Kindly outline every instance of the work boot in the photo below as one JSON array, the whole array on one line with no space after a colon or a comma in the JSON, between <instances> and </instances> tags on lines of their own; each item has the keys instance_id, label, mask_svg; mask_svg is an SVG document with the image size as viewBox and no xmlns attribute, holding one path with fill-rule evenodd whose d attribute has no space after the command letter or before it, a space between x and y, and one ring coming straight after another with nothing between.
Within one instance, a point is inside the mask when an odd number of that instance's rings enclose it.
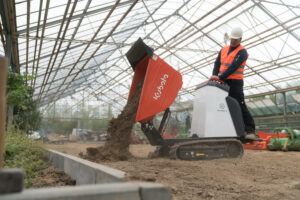
<instances>
[{"instance_id":1,"label":"work boot","mask_svg":"<svg viewBox=\"0 0 300 200\"><path fill-rule=\"evenodd\" d=\"M248 133L245 135L245 139L254 140L258 138L256 134L254 133Z\"/></svg>"}]
</instances>

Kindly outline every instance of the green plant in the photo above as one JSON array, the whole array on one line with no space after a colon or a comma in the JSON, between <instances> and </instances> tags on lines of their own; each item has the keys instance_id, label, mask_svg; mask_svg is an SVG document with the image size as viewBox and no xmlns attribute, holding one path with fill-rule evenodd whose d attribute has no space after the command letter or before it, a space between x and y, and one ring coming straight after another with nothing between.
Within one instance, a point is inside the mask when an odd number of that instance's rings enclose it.
<instances>
[{"instance_id":1,"label":"green plant","mask_svg":"<svg viewBox=\"0 0 300 200\"><path fill-rule=\"evenodd\" d=\"M21 75L13 72L9 70L7 77L7 102L8 108L13 106L13 113L14 123L18 124L19 128L26 131L31 130L36 130L40 128L41 122L41 115L38 109L36 101L33 100L34 89L30 86L26 85L26 78L29 80L33 80L33 76ZM7 114L10 115L10 113Z\"/></svg>"},{"instance_id":2,"label":"green plant","mask_svg":"<svg viewBox=\"0 0 300 200\"><path fill-rule=\"evenodd\" d=\"M179 139L184 138L186 138L190 136L190 135L187 131L186 133L185 126L180 126L179 129L179 134L178 132L177 136Z\"/></svg>"},{"instance_id":3,"label":"green plant","mask_svg":"<svg viewBox=\"0 0 300 200\"><path fill-rule=\"evenodd\" d=\"M5 139L5 146L4 167L15 168L22 168L25 173L25 187L30 187L31 179L36 176L38 171L46 168L50 165L46 156L45 151L42 147L40 147L39 143L27 137L27 135L19 129L13 126L9 126L7 132Z\"/></svg>"},{"instance_id":4,"label":"green plant","mask_svg":"<svg viewBox=\"0 0 300 200\"><path fill-rule=\"evenodd\" d=\"M265 99L265 96L261 96L252 98L251 99L250 101L257 101Z\"/></svg>"},{"instance_id":5,"label":"green plant","mask_svg":"<svg viewBox=\"0 0 300 200\"><path fill-rule=\"evenodd\" d=\"M270 94L270 98L275 105L276 103L276 94L272 94L271 96Z\"/></svg>"}]
</instances>

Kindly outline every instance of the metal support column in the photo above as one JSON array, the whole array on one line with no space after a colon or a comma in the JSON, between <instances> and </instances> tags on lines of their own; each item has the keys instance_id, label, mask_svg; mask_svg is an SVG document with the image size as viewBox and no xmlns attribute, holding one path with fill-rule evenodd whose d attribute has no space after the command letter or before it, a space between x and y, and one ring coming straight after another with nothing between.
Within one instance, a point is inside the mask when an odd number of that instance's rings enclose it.
<instances>
[{"instance_id":1,"label":"metal support column","mask_svg":"<svg viewBox=\"0 0 300 200\"><path fill-rule=\"evenodd\" d=\"M283 110L284 114L283 112L284 116L283 114L285 125L287 126L288 125L287 120L287 106L286 97L286 93L284 92L282 93L283 97Z\"/></svg>"},{"instance_id":2,"label":"metal support column","mask_svg":"<svg viewBox=\"0 0 300 200\"><path fill-rule=\"evenodd\" d=\"M20 73L19 64L18 46L18 42L16 38L16 22L15 7L14 0L7 1L5 0L0 0L0 13L2 21L4 36L5 34L6 43L5 54L8 59L8 66L11 66L13 72Z\"/></svg>"}]
</instances>

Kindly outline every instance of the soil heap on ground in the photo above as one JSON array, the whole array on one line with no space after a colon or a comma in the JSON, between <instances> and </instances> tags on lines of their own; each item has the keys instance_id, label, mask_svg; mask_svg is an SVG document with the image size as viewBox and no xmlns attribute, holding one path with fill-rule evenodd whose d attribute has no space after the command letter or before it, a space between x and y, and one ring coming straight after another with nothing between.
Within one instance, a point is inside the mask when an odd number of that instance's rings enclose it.
<instances>
[{"instance_id":1,"label":"soil heap on ground","mask_svg":"<svg viewBox=\"0 0 300 200\"><path fill-rule=\"evenodd\" d=\"M72 185L76 185L76 181L71 178L62 170L56 168L52 166L50 166L50 167L43 170L39 171L37 176L31 181L31 187L33 188L50 187L61 186Z\"/></svg>"},{"instance_id":2,"label":"soil heap on ground","mask_svg":"<svg viewBox=\"0 0 300 200\"><path fill-rule=\"evenodd\" d=\"M129 147L131 140L131 132L134 125L140 97L143 86L143 81L137 84L136 90L129 100L121 113L117 118L114 118L110 121L109 126L107 131L109 136L104 146L101 146L96 148L88 147L86 150L86 154L84 155L81 153L79 154L82 158L97 162L98 161L105 160L112 161L127 160L133 156L129 151Z\"/></svg>"}]
</instances>

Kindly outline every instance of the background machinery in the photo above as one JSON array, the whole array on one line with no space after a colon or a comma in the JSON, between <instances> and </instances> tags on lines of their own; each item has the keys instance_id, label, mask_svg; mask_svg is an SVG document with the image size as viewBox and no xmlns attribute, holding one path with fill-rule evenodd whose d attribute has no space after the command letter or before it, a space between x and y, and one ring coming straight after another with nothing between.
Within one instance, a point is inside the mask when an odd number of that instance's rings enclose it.
<instances>
[{"instance_id":1,"label":"background machinery","mask_svg":"<svg viewBox=\"0 0 300 200\"><path fill-rule=\"evenodd\" d=\"M300 135L296 133L293 129L286 127L282 127L284 128L275 128L273 131L273 138L270 138L270 142L267 144L267 148L270 150L281 150L285 151L292 150L300 150ZM282 133L286 134L286 137L280 137L280 133Z\"/></svg>"}]
</instances>

